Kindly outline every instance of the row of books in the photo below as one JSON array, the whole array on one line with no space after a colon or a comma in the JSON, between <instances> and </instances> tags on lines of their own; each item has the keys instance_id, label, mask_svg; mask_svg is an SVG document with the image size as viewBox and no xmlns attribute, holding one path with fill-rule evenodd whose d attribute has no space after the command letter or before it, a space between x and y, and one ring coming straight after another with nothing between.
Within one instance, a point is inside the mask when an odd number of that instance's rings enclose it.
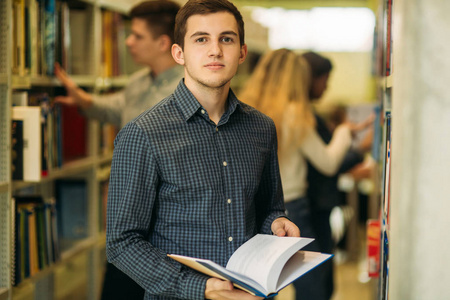
<instances>
[{"instance_id":1,"label":"row of books","mask_svg":"<svg viewBox=\"0 0 450 300\"><path fill-rule=\"evenodd\" d=\"M60 15L63 15L65 5L62 2L57 4L55 0L13 0L13 17L12 28L13 32L12 59L12 68L13 74L22 75L31 74L35 75L39 74L43 75L45 74L49 75L53 74L53 68L55 60L61 61L65 60L65 52L57 52L56 41L64 41L64 36L67 32L64 27L57 26L58 20L64 20Z\"/></svg>"},{"instance_id":2,"label":"row of books","mask_svg":"<svg viewBox=\"0 0 450 300\"><path fill-rule=\"evenodd\" d=\"M45 93L30 93L24 92L13 92L12 125L12 180L35 182L46 176L54 169L60 168L65 164L88 156L88 121L75 106L59 105L53 104L53 98ZM114 139L118 129L110 124L101 124L100 154L112 153Z\"/></svg>"},{"instance_id":3,"label":"row of books","mask_svg":"<svg viewBox=\"0 0 450 300\"><path fill-rule=\"evenodd\" d=\"M40 196L15 196L14 245L14 256L13 279L15 286L27 278L35 275L42 270L60 260L61 253L75 242L88 237L88 216L87 211L88 197L86 180L62 180L55 182L55 197L47 200Z\"/></svg>"},{"instance_id":4,"label":"row of books","mask_svg":"<svg viewBox=\"0 0 450 300\"><path fill-rule=\"evenodd\" d=\"M29 75L34 76L46 75L53 76L54 62L59 62L64 69L70 74L85 75L99 75L94 68L94 58L92 46L95 40L93 33L95 15L92 4L78 1L43 0L13 0L13 7L12 30L13 34L12 55L12 66L13 74L21 76ZM125 39L131 28L129 19L124 19L120 13L103 10L101 15L102 33L102 76L114 76L133 73L137 68L126 48Z\"/></svg>"},{"instance_id":5,"label":"row of books","mask_svg":"<svg viewBox=\"0 0 450 300\"><path fill-rule=\"evenodd\" d=\"M18 284L24 279L36 274L41 270L53 263L59 260L60 256L58 245L58 239L56 217L56 210L54 202L44 203L41 197L27 196L29 197L15 197L16 208L15 210L14 261L14 272L13 276L14 284Z\"/></svg>"},{"instance_id":6,"label":"row of books","mask_svg":"<svg viewBox=\"0 0 450 300\"><path fill-rule=\"evenodd\" d=\"M27 91L13 94L13 103L17 104L16 102L17 98L21 98L18 106L13 106L12 111L12 179L26 181L38 181L43 177L47 176L49 171L56 168L60 168L65 163L87 156L87 120L78 111L76 107L57 105L52 105L52 100L47 93L40 93L28 95Z\"/></svg>"}]
</instances>

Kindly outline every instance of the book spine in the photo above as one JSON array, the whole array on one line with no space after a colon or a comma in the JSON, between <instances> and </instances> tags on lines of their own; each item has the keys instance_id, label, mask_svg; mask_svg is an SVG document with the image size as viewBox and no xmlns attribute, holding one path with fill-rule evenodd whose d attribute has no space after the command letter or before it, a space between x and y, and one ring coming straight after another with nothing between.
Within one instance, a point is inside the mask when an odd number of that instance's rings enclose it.
<instances>
[{"instance_id":1,"label":"book spine","mask_svg":"<svg viewBox=\"0 0 450 300\"><path fill-rule=\"evenodd\" d=\"M12 156L12 162L11 166L12 170L12 180L23 180L23 158L24 160L23 153L24 142L23 139L23 120L12 120L12 148L11 152Z\"/></svg>"},{"instance_id":2,"label":"book spine","mask_svg":"<svg viewBox=\"0 0 450 300\"><path fill-rule=\"evenodd\" d=\"M45 26L44 33L44 56L46 68L45 73L46 75L53 76L54 72L54 64L56 56L55 54L56 36L56 19L55 4L55 0L45 0L44 15L44 22Z\"/></svg>"}]
</instances>

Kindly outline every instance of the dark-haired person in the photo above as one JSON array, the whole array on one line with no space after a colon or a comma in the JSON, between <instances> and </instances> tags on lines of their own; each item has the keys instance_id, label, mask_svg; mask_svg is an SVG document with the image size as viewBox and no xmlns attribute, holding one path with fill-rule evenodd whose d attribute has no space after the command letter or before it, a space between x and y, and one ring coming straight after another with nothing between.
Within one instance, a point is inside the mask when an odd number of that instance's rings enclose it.
<instances>
[{"instance_id":1,"label":"dark-haired person","mask_svg":"<svg viewBox=\"0 0 450 300\"><path fill-rule=\"evenodd\" d=\"M363 161L363 153L354 149L349 149L344 158L336 174L330 176L323 173L308 162L307 180L308 182L307 197L310 201L311 219L312 226L315 236L315 242L321 252L328 253L333 253L335 246L331 233L330 220L329 222L331 210L336 206L344 204L343 193L338 190L337 182L339 174L347 171ZM297 300L325 300L331 298L334 290L333 267L333 262L330 260L308 274L294 283L296 290L305 291L297 296ZM331 61L327 58L315 52L307 52L302 54L303 58L308 62L311 72L311 80L309 92L310 101L313 102L320 100L327 88L329 77L333 67ZM316 131L325 143L329 144L333 137L333 133L325 120L315 113L316 125Z\"/></svg>"},{"instance_id":2,"label":"dark-haired person","mask_svg":"<svg viewBox=\"0 0 450 300\"><path fill-rule=\"evenodd\" d=\"M126 44L134 61L145 68L131 75L128 83L124 89L116 93L105 95L92 95L77 86L59 65L55 64L55 74L65 87L68 95L56 97L57 102L69 105L76 105L81 108L84 114L88 117L113 124L120 128L144 111L154 105L165 97L171 94L184 74L183 68L176 63L171 54L171 47L174 40L173 35L176 15L180 7L176 2L163 0L145 1L134 6L129 13L131 20L131 33L126 40ZM103 300L144 299L144 289L113 265L107 263L105 277L101 296Z\"/></svg>"},{"instance_id":3,"label":"dark-haired person","mask_svg":"<svg viewBox=\"0 0 450 300\"><path fill-rule=\"evenodd\" d=\"M224 266L234 251L257 233L276 234L280 236L299 236L299 229L285 217L281 183L278 164L276 128L270 118L238 100L230 88L230 81L247 55L247 48L244 42L244 26L241 14L233 4L226 0L190 0L182 7L177 15L175 31L175 43L172 47L172 54L176 62L184 66L185 74L174 93L123 127L116 138L111 173L108 199L106 248L108 260L139 283L146 290L145 299L261 299L233 287L231 282L209 277L182 265L167 257L167 252L212 260Z\"/></svg>"},{"instance_id":4,"label":"dark-haired person","mask_svg":"<svg viewBox=\"0 0 450 300\"><path fill-rule=\"evenodd\" d=\"M154 1L145 1L138 4L131 9L129 13L131 20L131 33L126 40L126 44L133 59L136 63L146 67L130 76L130 80L124 89L116 93L105 95L96 95L90 94L78 87L58 64L55 65L55 75L63 84L67 91L67 96L59 96L54 100L63 104L79 106L87 117L114 124L120 128L144 111L152 106L165 97L171 94L184 74L183 69L173 59L171 55L171 47L174 40L173 35L176 15L180 7L176 2L165 0L158 0Z\"/></svg>"}]
</instances>

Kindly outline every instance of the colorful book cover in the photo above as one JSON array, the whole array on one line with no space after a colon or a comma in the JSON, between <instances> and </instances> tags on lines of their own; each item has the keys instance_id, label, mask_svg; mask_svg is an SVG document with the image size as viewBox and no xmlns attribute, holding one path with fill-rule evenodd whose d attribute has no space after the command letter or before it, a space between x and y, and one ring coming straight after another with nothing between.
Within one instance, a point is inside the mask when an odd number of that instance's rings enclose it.
<instances>
[{"instance_id":1,"label":"colorful book cover","mask_svg":"<svg viewBox=\"0 0 450 300\"><path fill-rule=\"evenodd\" d=\"M55 54L56 36L56 19L55 4L55 0L44 0L44 31L43 42L45 65L45 74L49 76L53 76L54 72L54 63L56 58Z\"/></svg>"}]
</instances>

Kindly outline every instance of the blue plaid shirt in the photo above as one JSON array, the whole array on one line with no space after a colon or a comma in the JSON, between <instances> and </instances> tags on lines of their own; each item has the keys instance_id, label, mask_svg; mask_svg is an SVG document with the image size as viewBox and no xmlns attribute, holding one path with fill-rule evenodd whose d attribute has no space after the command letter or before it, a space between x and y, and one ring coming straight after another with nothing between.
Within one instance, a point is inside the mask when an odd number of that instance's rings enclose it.
<instances>
[{"instance_id":1,"label":"blue plaid shirt","mask_svg":"<svg viewBox=\"0 0 450 300\"><path fill-rule=\"evenodd\" d=\"M258 233L271 234L271 224L278 217L285 216L281 183L277 157L276 129L271 119L238 100L230 89L228 99L228 108L217 125L209 119L208 114L188 89L182 80L173 94L126 125L119 133L116 139L110 179L107 215L107 259L146 289L145 299L203 299L207 277L179 264L165 255L170 253L209 259L225 266L230 256L239 246Z\"/></svg>"}]
</instances>

